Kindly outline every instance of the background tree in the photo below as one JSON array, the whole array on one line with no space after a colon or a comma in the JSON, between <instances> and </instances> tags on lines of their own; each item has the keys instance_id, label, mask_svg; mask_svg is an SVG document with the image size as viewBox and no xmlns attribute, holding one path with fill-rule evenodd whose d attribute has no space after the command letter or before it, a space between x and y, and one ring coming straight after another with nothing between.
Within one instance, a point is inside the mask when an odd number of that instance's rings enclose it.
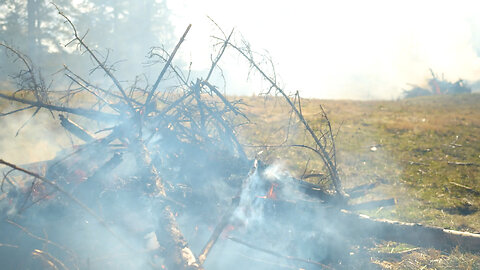
<instances>
[{"instance_id":1,"label":"background tree","mask_svg":"<svg viewBox=\"0 0 480 270\"><path fill-rule=\"evenodd\" d=\"M54 1L59 7L77 26L81 34L88 33L85 40L103 57L108 57L111 62L118 61L120 66L128 64L128 74L130 80L132 74L143 73L142 66L149 49L154 46L171 45L172 41L172 27L169 21L169 12L165 1L147 0L84 0L73 4L72 1L58 0ZM63 46L71 39L70 29L64 24L64 20L58 16L55 7L46 0L5 0L0 3L0 40L11 45L27 55L35 65L42 67L44 75L51 74L65 64L87 73L92 66L88 59L72 48ZM15 65L0 64L0 82L5 81L8 75L13 73L18 69ZM11 63L2 51L0 58L0 63Z\"/></svg>"}]
</instances>

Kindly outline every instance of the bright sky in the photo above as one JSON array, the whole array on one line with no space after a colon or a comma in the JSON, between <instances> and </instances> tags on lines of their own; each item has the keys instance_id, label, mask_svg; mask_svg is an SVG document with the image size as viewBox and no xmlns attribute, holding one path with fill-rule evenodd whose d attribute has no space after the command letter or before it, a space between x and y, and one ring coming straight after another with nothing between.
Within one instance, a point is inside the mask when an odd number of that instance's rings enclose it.
<instances>
[{"instance_id":1,"label":"bright sky","mask_svg":"<svg viewBox=\"0 0 480 270\"><path fill-rule=\"evenodd\" d=\"M446 79L454 81L460 78L475 81L480 80L480 1L318 1L246 0L238 1L216 0L171 0L167 3L173 14L173 21L178 38L189 23L194 24L181 51L181 55L187 61L193 61L192 68L198 70L209 67L212 41L209 36L216 33L215 28L206 16L211 16L227 33L234 27L249 41L253 49L260 51L268 50L276 65L276 70L288 92L299 90L303 97L368 99L373 98L390 99L398 97L402 90L410 88L407 83L423 85L430 76L429 67L439 75L444 74ZM249 94L262 90L254 80L246 84L247 70L232 57L226 57L221 65L229 75L228 87L231 94Z\"/></svg>"}]
</instances>

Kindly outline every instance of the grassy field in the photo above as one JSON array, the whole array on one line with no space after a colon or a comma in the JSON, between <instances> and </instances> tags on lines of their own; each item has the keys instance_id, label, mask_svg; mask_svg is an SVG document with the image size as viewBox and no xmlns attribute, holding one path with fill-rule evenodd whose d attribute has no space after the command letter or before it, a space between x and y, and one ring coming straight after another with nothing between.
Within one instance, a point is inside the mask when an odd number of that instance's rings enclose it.
<instances>
[{"instance_id":1,"label":"grassy field","mask_svg":"<svg viewBox=\"0 0 480 270\"><path fill-rule=\"evenodd\" d=\"M343 185L348 188L367 183L378 183L365 196L355 199L352 203L395 197L396 205L360 212L378 218L385 218L408 222L414 222L480 234L480 94L437 96L396 101L348 101L302 100L303 114L314 127L321 124L320 104L324 106L335 129L339 131L336 140L339 166ZM449 254L433 250L416 249L412 247L395 243L376 243L371 249L371 260L381 269L480 269L480 256L456 251ZM254 124L246 125L239 130L244 142L250 144L277 144L282 142L287 134L285 127L289 120L289 109L280 98L246 97L243 101L250 106L244 108ZM296 175L303 171L309 156L291 149L271 149L262 156L268 161L279 160ZM0 136L3 141L0 145L2 156L8 156L11 150L6 143L20 124L17 122ZM301 142L305 132L292 127L288 132L289 140ZM25 142L26 148L35 146L43 138L34 138L35 141ZM312 160L308 163L309 169L319 165L318 161ZM7 121L1 117L0 122L5 128ZM248 147L251 154L259 148ZM33 151L38 152L37 146Z\"/></svg>"},{"instance_id":2,"label":"grassy field","mask_svg":"<svg viewBox=\"0 0 480 270\"><path fill-rule=\"evenodd\" d=\"M320 124L320 103L326 109L335 129L339 129L336 141L338 153L338 160L343 183L346 188L368 183L379 183L365 196L354 200L353 203L376 199L395 198L397 204L393 207L386 207L360 212L378 218L385 218L407 222L415 222L457 230L480 233L480 95L475 94L452 96L437 96L395 101L343 101L303 100L303 113L313 126ZM393 260L379 257L371 259L380 267L386 269L480 269L480 256L455 252L447 254L432 250L415 250ZM251 98L245 102L253 106L248 109L252 118L259 128L249 132L250 141L259 144L276 141L281 142L285 133L281 132L288 118L288 109L280 100ZM305 165L305 157L283 150L269 157L273 159L282 157L288 167L301 169L296 172L300 173ZM377 243L375 250L390 253L412 248L394 243ZM299 132L293 140L301 141L303 133Z\"/></svg>"}]
</instances>

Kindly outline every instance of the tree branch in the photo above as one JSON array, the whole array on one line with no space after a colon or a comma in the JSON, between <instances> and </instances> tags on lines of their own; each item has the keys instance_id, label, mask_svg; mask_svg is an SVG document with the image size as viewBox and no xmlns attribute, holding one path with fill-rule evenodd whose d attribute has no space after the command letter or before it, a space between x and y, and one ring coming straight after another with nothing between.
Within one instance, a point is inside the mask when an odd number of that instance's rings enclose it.
<instances>
[{"instance_id":1,"label":"tree branch","mask_svg":"<svg viewBox=\"0 0 480 270\"><path fill-rule=\"evenodd\" d=\"M150 103L154 93L158 87L159 84L171 63L175 55L181 44L182 44L192 25L190 24L187 28L177 44L169 58L163 68L147 97L146 102L145 100L144 106L145 106Z\"/></svg>"}]
</instances>

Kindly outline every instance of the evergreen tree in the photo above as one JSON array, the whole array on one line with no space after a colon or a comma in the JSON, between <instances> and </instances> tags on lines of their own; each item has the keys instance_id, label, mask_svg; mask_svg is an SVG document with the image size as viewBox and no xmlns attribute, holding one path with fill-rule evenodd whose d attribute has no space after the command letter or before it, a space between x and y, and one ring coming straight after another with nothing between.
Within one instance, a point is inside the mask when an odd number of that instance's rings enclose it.
<instances>
[{"instance_id":1,"label":"evergreen tree","mask_svg":"<svg viewBox=\"0 0 480 270\"><path fill-rule=\"evenodd\" d=\"M85 40L89 46L104 57L108 54L110 62L125 60L129 60L129 67L140 67L150 47L155 46L172 44L171 26L169 22L168 12L165 1L149 0L85 0L72 4L72 1L62 0L54 1L58 6L75 24L80 35L88 33ZM55 7L47 0L5 0L0 2L0 41L8 43L30 57L35 64L44 68L51 74L65 63L89 70L90 66L84 67L89 62L88 58L80 57L73 47L67 49L63 46L71 39L72 35L71 29L57 13ZM3 52L0 57L0 70L2 74L12 74L14 68L3 63L10 63ZM129 74L141 71L129 69ZM112 50L107 52L106 48Z\"/></svg>"},{"instance_id":2,"label":"evergreen tree","mask_svg":"<svg viewBox=\"0 0 480 270\"><path fill-rule=\"evenodd\" d=\"M111 60L128 60L130 67L139 67L143 61L150 47L164 45L168 46L172 44L172 27L169 21L169 12L167 9L165 1L147 0L91 0L84 3L86 5L92 5L90 12L81 15L78 19L82 32L89 31L86 39L90 45L94 45L99 48L110 49L109 53ZM108 54L104 50L103 54Z\"/></svg>"}]
</instances>

